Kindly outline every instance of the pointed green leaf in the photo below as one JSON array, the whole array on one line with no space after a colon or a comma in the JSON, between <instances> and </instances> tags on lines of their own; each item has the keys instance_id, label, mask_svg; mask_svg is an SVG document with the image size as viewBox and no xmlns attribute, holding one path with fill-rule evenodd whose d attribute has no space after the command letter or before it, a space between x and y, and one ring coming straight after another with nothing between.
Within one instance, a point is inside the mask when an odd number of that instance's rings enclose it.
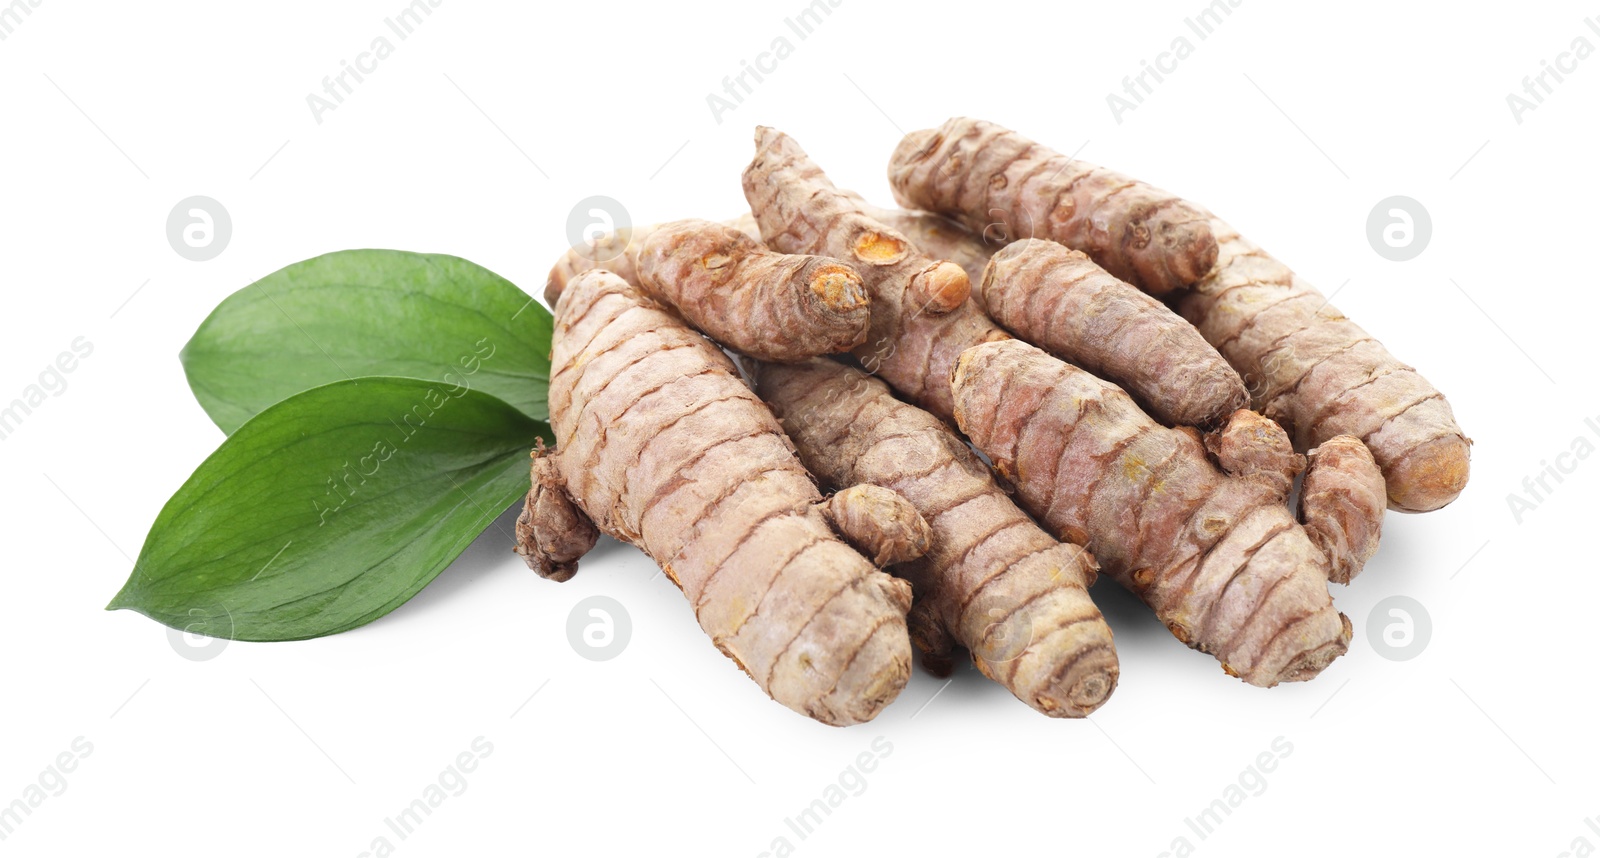
<instances>
[{"instance_id":1,"label":"pointed green leaf","mask_svg":"<svg viewBox=\"0 0 1600 858\"><path fill-rule=\"evenodd\" d=\"M298 392L330 382L369 375L413 377L467 385L500 398L537 420L549 418L546 403L552 323L549 312L510 282L477 265L456 257L389 250L352 250L328 254L291 265L229 296L202 324L180 354L192 391L216 424L230 434L253 415Z\"/></svg>"},{"instance_id":2,"label":"pointed green leaf","mask_svg":"<svg viewBox=\"0 0 1600 858\"><path fill-rule=\"evenodd\" d=\"M166 504L150 531L130 579L108 608L131 608L165 624L212 636L251 640L291 640L330 634L363 625L398 607L426 585L529 488L529 449L550 430L498 398L467 388L421 379L365 377L309 389L267 408L228 437Z\"/></svg>"}]
</instances>

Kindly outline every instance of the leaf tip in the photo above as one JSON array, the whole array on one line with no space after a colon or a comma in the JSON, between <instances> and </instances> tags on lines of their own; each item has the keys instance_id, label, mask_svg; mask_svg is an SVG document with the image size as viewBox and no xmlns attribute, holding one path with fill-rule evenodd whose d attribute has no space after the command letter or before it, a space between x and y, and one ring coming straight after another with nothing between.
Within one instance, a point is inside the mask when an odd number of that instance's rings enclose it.
<instances>
[{"instance_id":1,"label":"leaf tip","mask_svg":"<svg viewBox=\"0 0 1600 858\"><path fill-rule=\"evenodd\" d=\"M126 609L133 610L144 614L136 587L137 568L135 574L130 577L106 605L104 610L111 611Z\"/></svg>"}]
</instances>

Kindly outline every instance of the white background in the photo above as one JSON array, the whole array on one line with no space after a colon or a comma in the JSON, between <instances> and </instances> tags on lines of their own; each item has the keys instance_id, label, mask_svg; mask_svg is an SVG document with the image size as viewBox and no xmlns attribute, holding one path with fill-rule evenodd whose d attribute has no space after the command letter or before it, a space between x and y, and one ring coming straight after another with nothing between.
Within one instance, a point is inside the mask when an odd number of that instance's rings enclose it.
<instances>
[{"instance_id":1,"label":"white background","mask_svg":"<svg viewBox=\"0 0 1600 858\"><path fill-rule=\"evenodd\" d=\"M387 834L399 855L636 854L756 855L787 835L798 854L1158 854L1184 834L1199 855L1560 854L1600 811L1593 729L1598 461L1585 461L1518 523L1506 498L1600 420L1594 378L1597 57L1590 57L1517 123L1505 97L1589 29L1594 3L1520 4L1486 13L1435 4L1243 4L1203 42L1183 25L1204 3L843 3L804 41L783 25L804 3L511 4L447 0L336 110L315 121L305 97L379 35L404 2L131 3L43 1L0 44L1 401L9 402L80 335L95 351L0 447L4 560L0 598L0 805L17 798L80 735L94 750L0 846L15 854L358 854ZM1044 719L968 668L948 686L921 672L876 723L843 730L819 726L772 703L708 643L678 591L636 550L605 542L569 584L541 582L509 550L510 512L418 598L372 625L326 640L232 645L207 662L179 657L162 626L131 612L105 613L161 504L223 438L188 393L176 352L225 295L286 264L335 249L376 246L453 253L490 267L536 295L579 198L612 195L639 221L737 214L753 124L792 132L838 183L888 204L885 163L900 134L960 114L983 116L1206 204L1321 287L1348 313L1446 392L1474 445L1472 481L1461 501L1436 514L1388 517L1381 554L1336 600L1357 626L1352 650L1313 682L1261 691L1224 676L1212 658L1185 650L1136 602L1105 581L1095 591L1117 634L1123 681L1089 722ZM1418 198L1433 215L1433 242L1414 262L1387 262L1367 244L1364 222L1376 201L1398 193ZM233 215L232 243L210 263L180 259L163 234L168 210L195 193L218 198ZM567 613L590 594L610 594L632 614L633 642L619 659L590 663L567 644ZM1390 662L1367 641L1373 605L1394 594L1418 599L1432 618L1432 640L1418 659ZM384 827L480 735L494 748L467 782L404 841ZM785 825L881 735L893 748L866 783L803 842ZM1281 735L1294 750L1206 840L1185 826ZM1196 49L1136 110L1115 121L1105 96L1182 34ZM796 50L719 124L705 97L782 34Z\"/></svg>"}]
</instances>

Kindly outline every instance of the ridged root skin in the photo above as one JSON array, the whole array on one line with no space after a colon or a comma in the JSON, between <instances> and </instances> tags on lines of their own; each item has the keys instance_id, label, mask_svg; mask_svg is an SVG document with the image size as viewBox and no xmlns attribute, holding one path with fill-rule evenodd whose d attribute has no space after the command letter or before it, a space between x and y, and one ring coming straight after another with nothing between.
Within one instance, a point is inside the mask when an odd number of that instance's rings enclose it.
<instances>
[{"instance_id":1,"label":"ridged root skin","mask_svg":"<svg viewBox=\"0 0 1600 858\"><path fill-rule=\"evenodd\" d=\"M591 243L570 248L561 255L548 273L544 294L545 303L552 309L556 308L560 296L570 282L585 272L598 269L613 272L630 284L639 284L630 248L635 248L650 236L656 226L652 224L625 228L604 234Z\"/></svg>"},{"instance_id":2,"label":"ridged root skin","mask_svg":"<svg viewBox=\"0 0 1600 858\"><path fill-rule=\"evenodd\" d=\"M1184 203L1186 217L1200 217L1215 246L1213 263L1199 270L1190 289L1172 295L1176 308L1244 379L1255 410L1289 427L1295 448L1303 453L1338 435L1347 433L1364 441L1384 474L1389 509L1413 513L1440 509L1460 495L1470 476L1470 441L1461 430L1447 401L1430 383L1334 308L1321 293L1218 217L1198 206ZM959 245L983 255L1007 240L1037 236L1053 238L1070 247L1088 249L1029 225L1041 222L1037 216L1013 217L1046 206L1051 197L1034 192L1020 208L983 201L985 192L963 184L952 192L949 179L933 182L925 174L935 153L924 151L937 137L944 146L943 130L909 134L894 157L890 175L900 204L963 215L963 206L978 214L957 217L970 231ZM1163 293L1137 278L1122 278L1154 295ZM1025 153L1030 161L1046 150L1036 146ZM1010 186L1014 171L1005 171L1001 180Z\"/></svg>"},{"instance_id":3,"label":"ridged root skin","mask_svg":"<svg viewBox=\"0 0 1600 858\"><path fill-rule=\"evenodd\" d=\"M1295 451L1287 434L1279 424L1254 411L1240 409L1234 413L1223 427L1205 436L1204 446L1224 472L1232 476L1257 479L1268 482L1283 499L1288 500L1295 478L1306 468L1306 458Z\"/></svg>"},{"instance_id":4,"label":"ridged root skin","mask_svg":"<svg viewBox=\"0 0 1600 858\"><path fill-rule=\"evenodd\" d=\"M967 275L969 285L979 283L990 257L1001 245L987 243L980 237L952 219L930 212L897 208L880 208L851 191L840 188L841 193L856 201L861 212L905 236L915 248L931 259L953 262ZM753 215L747 212L723 222L761 241L760 229Z\"/></svg>"},{"instance_id":5,"label":"ridged root skin","mask_svg":"<svg viewBox=\"0 0 1600 858\"><path fill-rule=\"evenodd\" d=\"M912 582L916 598L911 633L931 671L948 673L955 645L969 649L978 668L1036 710L1055 717L1083 717L1101 705L1116 687L1119 669L1111 631L1086 591L1098 568L1091 554L1080 546L1059 542L1031 521L998 485L975 454L944 424L930 414L896 399L883 382L837 362L821 360L789 366L762 364L755 369L757 390L772 406L808 468L827 484L866 483L893 489L913 504L932 529L928 549L922 559L893 568Z\"/></svg>"},{"instance_id":6,"label":"ridged root skin","mask_svg":"<svg viewBox=\"0 0 1600 858\"><path fill-rule=\"evenodd\" d=\"M541 445L532 454L531 487L515 526L516 543L514 549L540 577L560 582L568 580L575 574L578 560L595 546L599 534L593 522L576 506L567 492L552 452Z\"/></svg>"},{"instance_id":7,"label":"ridged root skin","mask_svg":"<svg viewBox=\"0 0 1600 858\"><path fill-rule=\"evenodd\" d=\"M1020 504L1060 538L1086 543L1108 573L1140 597L1180 641L1217 657L1227 672L1257 687L1310 678L1346 649L1351 635L1349 621L1334 609L1327 589L1327 559L1291 515L1278 490L1267 481L1229 477L1212 465L1196 432L1162 427L1142 412L1122 390L1015 339L977 346L961 354L953 380L957 423L1014 487Z\"/></svg>"},{"instance_id":8,"label":"ridged root skin","mask_svg":"<svg viewBox=\"0 0 1600 858\"><path fill-rule=\"evenodd\" d=\"M1214 426L1249 403L1249 394L1238 375L1195 328L1159 301L1111 275L1083 253L1046 239L1026 239L1012 243L994 254L972 296L981 309L1013 335L1124 388L1154 416L1171 425Z\"/></svg>"},{"instance_id":9,"label":"ridged root skin","mask_svg":"<svg viewBox=\"0 0 1600 858\"><path fill-rule=\"evenodd\" d=\"M1054 152L1008 129L985 121L957 116L938 128L911 132L898 144L889 165L889 179L899 205L949 215L988 240L1004 243L1029 238L1047 238L1086 253L1115 276L1157 296L1194 284L1210 270L1217 259L1217 242L1200 210L1175 196L1112 171Z\"/></svg>"},{"instance_id":10,"label":"ridged root skin","mask_svg":"<svg viewBox=\"0 0 1600 858\"><path fill-rule=\"evenodd\" d=\"M970 283L959 265L931 258L915 247L904 235L873 216L859 196L837 188L792 138L772 128L756 128L756 155L742 176L746 197L767 246L782 253L825 255L847 261L861 274L872 301L870 332L865 343L852 352L863 364L921 407L948 421L952 415L948 380L957 355L970 345L1008 336L969 301Z\"/></svg>"},{"instance_id":11,"label":"ridged root skin","mask_svg":"<svg viewBox=\"0 0 1600 858\"><path fill-rule=\"evenodd\" d=\"M835 535L819 507L823 499L766 405L749 390L724 352L610 271L590 271L568 282L557 304L549 400L557 447L554 457L572 500L602 532L643 549L684 592L712 641L778 702L829 725L845 725L870 720L900 692L909 676L911 653L905 618L912 598L909 585L880 571Z\"/></svg>"},{"instance_id":12,"label":"ridged root skin","mask_svg":"<svg viewBox=\"0 0 1600 858\"><path fill-rule=\"evenodd\" d=\"M950 218L930 212L900 208L886 209L864 203L863 212L902 233L922 252L932 258L954 262L965 271L971 284L979 283L990 257L1001 246L988 244L979 236Z\"/></svg>"},{"instance_id":13,"label":"ridged root skin","mask_svg":"<svg viewBox=\"0 0 1600 858\"><path fill-rule=\"evenodd\" d=\"M791 362L850 350L865 341L870 317L870 301L859 274L848 264L832 258L775 253L736 227L701 220L680 220L656 226L644 240L634 242L626 249L637 285L645 294L675 308L691 325L729 348L765 360Z\"/></svg>"},{"instance_id":14,"label":"ridged root skin","mask_svg":"<svg viewBox=\"0 0 1600 858\"><path fill-rule=\"evenodd\" d=\"M1216 269L1177 301L1179 310L1244 378L1257 410L1285 426L1299 451L1312 449L1339 435L1352 435L1366 444L1384 475L1389 508L1403 512L1423 512L1441 508L1459 496L1469 477L1470 441L1462 432L1445 397L1413 368L1400 362L1372 337L1332 306L1325 296L1219 219L1206 213L1221 244Z\"/></svg>"},{"instance_id":15,"label":"ridged root skin","mask_svg":"<svg viewBox=\"0 0 1600 858\"><path fill-rule=\"evenodd\" d=\"M834 494L822 504L823 512L839 534L879 568L915 560L923 556L929 547L932 532L918 510L904 497L892 489L870 484L857 484Z\"/></svg>"},{"instance_id":16,"label":"ridged root skin","mask_svg":"<svg viewBox=\"0 0 1600 858\"><path fill-rule=\"evenodd\" d=\"M1378 550L1386 499L1384 479L1369 450L1360 440L1350 436L1335 436L1312 451L1299 499L1299 517L1311 539L1329 559L1329 580L1347 584Z\"/></svg>"}]
</instances>

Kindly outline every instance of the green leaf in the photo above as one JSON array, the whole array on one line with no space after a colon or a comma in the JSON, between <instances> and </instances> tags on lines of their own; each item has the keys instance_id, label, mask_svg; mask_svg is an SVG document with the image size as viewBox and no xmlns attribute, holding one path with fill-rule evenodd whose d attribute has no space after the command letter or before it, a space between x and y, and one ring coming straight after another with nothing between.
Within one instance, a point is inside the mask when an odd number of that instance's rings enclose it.
<instances>
[{"instance_id":1,"label":"green leaf","mask_svg":"<svg viewBox=\"0 0 1600 858\"><path fill-rule=\"evenodd\" d=\"M247 640L294 640L335 633L363 625L398 607L430 582L502 512L529 490L529 451L539 438L550 440L548 427L489 394L421 379L365 377L312 388L266 409L229 436L171 498L153 524L130 579L107 609L130 608L168 625L206 635Z\"/></svg>"},{"instance_id":2,"label":"green leaf","mask_svg":"<svg viewBox=\"0 0 1600 858\"><path fill-rule=\"evenodd\" d=\"M501 398L534 419L548 420L547 397L552 319L544 308L510 282L477 265L455 257L388 250L355 250L332 253L291 265L229 296L201 325L180 355L192 390L213 421L229 434L265 408L298 392L330 382L369 375L420 378L466 385Z\"/></svg>"}]
</instances>

